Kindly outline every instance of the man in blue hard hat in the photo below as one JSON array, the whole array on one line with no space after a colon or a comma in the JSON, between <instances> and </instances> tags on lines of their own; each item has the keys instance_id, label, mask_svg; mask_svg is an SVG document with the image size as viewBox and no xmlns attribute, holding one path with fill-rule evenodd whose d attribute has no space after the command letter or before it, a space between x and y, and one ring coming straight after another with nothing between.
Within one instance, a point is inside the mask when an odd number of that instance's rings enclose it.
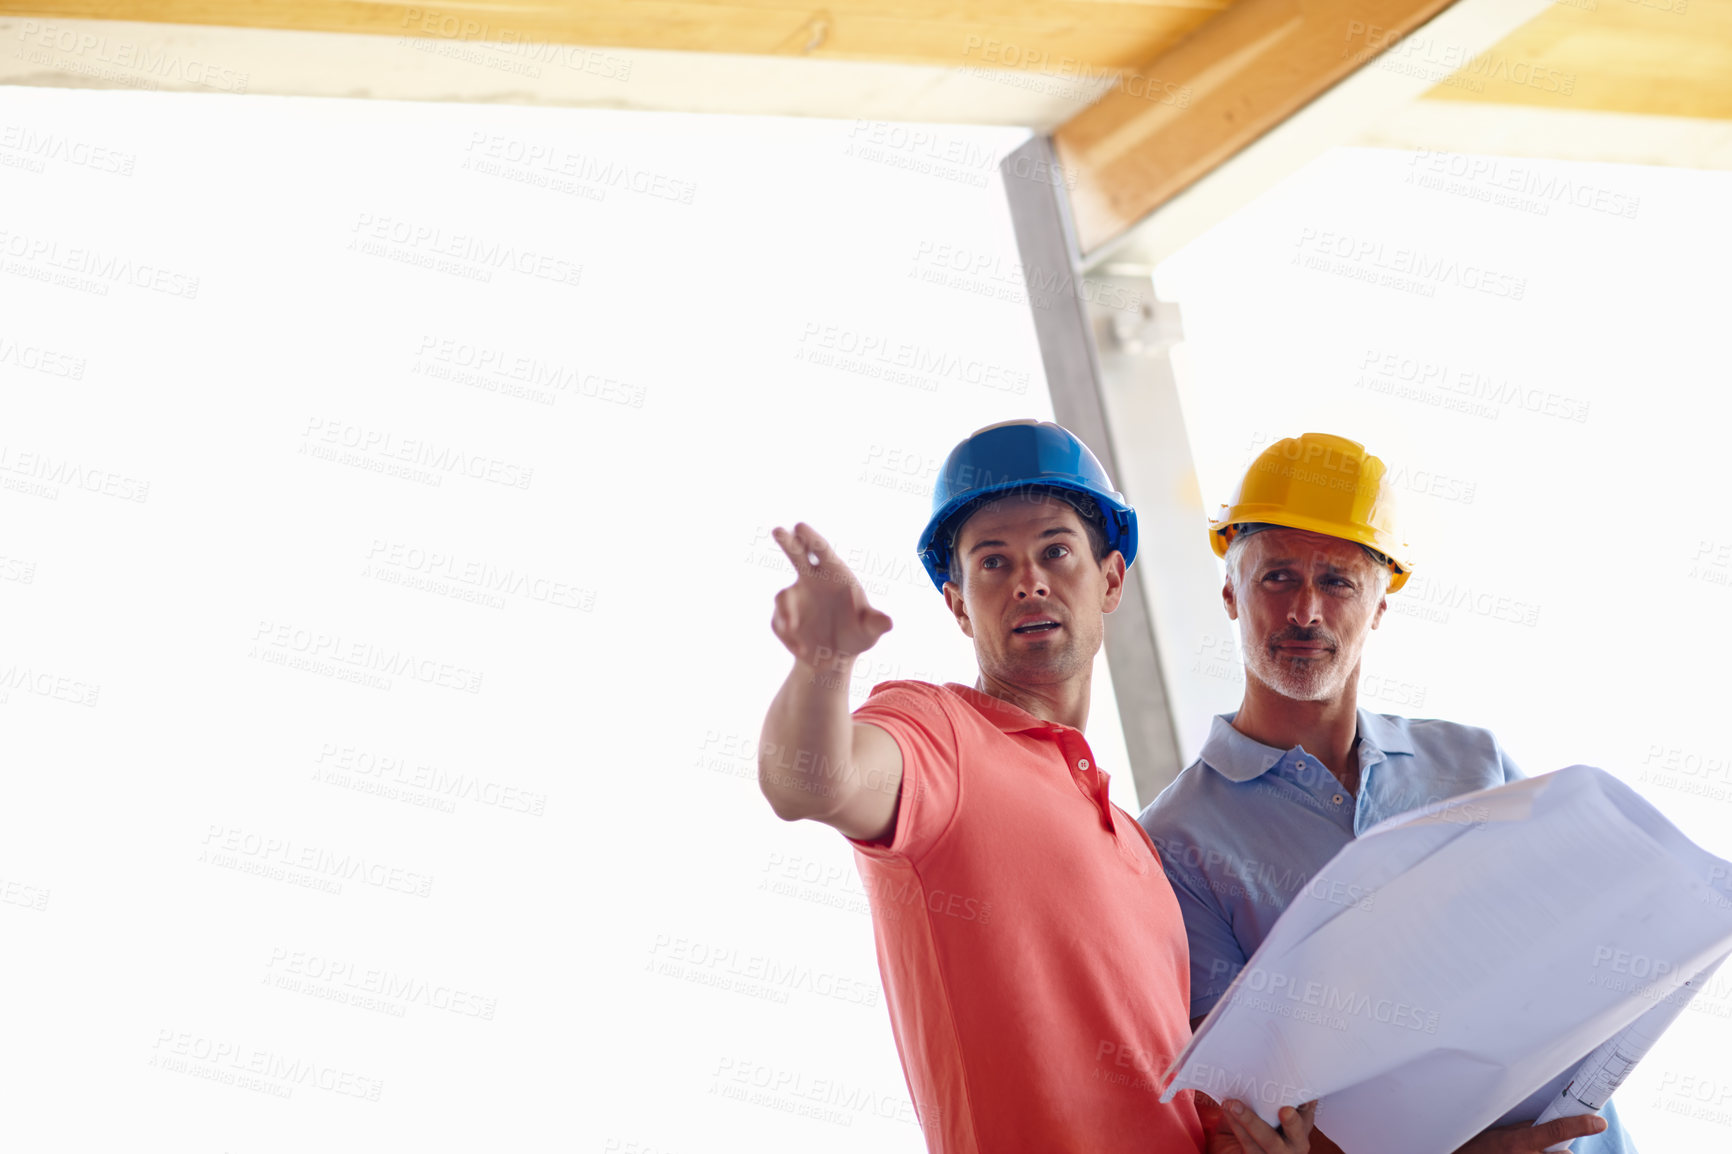
<instances>
[{"instance_id":1,"label":"man in blue hard hat","mask_svg":"<svg viewBox=\"0 0 1732 1154\"><path fill-rule=\"evenodd\" d=\"M1136 515L1077 437L1053 423L1024 420L988 426L957 445L945 462L918 550L960 630L973 640L979 671L973 685L886 681L850 717L846 693L853 662L891 627L826 541L804 523L773 533L798 573L795 583L777 594L772 629L796 660L767 714L760 745L759 785L780 818L823 821L850 839L871 901L878 958L899 1053L929 1149L936 1154L1197 1151L1219 1154L1305 1154L1316 1104L1295 1087L1273 1128L1231 1097L1221 1107L1185 1092L1163 1104L1160 1076L1188 1040L1189 974L1181 915L1151 844L1133 819L1108 800L1108 780L1084 737L1094 660L1136 550Z\"/></svg>"},{"instance_id":2,"label":"man in blue hard hat","mask_svg":"<svg viewBox=\"0 0 1732 1154\"><path fill-rule=\"evenodd\" d=\"M1371 632L1412 570L1384 463L1358 442L1329 434L1309 433L1270 444L1249 467L1237 491L1210 522L1210 544L1227 563L1222 603L1240 629L1247 685L1240 709L1217 717L1199 758L1144 810L1139 820L1155 842L1183 913L1189 945L1191 1015L1197 1025L1220 1000L1281 915L1324 865L1356 836L1381 820L1423 805L1522 777L1490 731L1448 722L1375 714L1358 707L1360 659ZM1487 1129L1457 1154L1521 1154L1571 1141L1576 1154L1633 1154L1610 1104L1604 1119L1591 1115ZM1514 1117L1533 1117L1557 1091L1538 1092ZM1314 1145L1319 1154L1339 1149L1319 1130Z\"/></svg>"}]
</instances>

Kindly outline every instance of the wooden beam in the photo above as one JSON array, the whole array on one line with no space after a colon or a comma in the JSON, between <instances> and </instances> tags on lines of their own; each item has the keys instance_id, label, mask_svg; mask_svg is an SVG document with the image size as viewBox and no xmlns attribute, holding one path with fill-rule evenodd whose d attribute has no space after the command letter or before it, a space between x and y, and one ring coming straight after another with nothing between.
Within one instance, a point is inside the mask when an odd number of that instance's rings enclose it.
<instances>
[{"instance_id":1,"label":"wooden beam","mask_svg":"<svg viewBox=\"0 0 1732 1154\"><path fill-rule=\"evenodd\" d=\"M1131 226L1445 8L1452 0L1241 0L1184 41L1120 81L1116 89L1060 127L1054 135L1058 156L1071 183L1077 236L1085 257L1120 236Z\"/></svg>"},{"instance_id":2,"label":"wooden beam","mask_svg":"<svg viewBox=\"0 0 1732 1154\"><path fill-rule=\"evenodd\" d=\"M1126 70L1177 42L1234 0L1006 0L927 6L900 0L827 0L819 5L790 0L247 0L0 0L0 7L13 16L238 27L416 37L460 43L536 43L946 65L1059 76Z\"/></svg>"},{"instance_id":3,"label":"wooden beam","mask_svg":"<svg viewBox=\"0 0 1732 1154\"><path fill-rule=\"evenodd\" d=\"M1410 36L1408 43L1446 49L1452 62L1448 67L1416 68L1404 54L1387 54L1354 72L1160 206L1121 237L1089 254L1089 269L1140 269L1146 274L1166 258L1246 206L1334 147L1362 143L1366 133L1382 122L1422 103L1420 99L1457 61L1470 59L1500 42L1527 21L1546 11L1554 0L1457 0Z\"/></svg>"}]
</instances>

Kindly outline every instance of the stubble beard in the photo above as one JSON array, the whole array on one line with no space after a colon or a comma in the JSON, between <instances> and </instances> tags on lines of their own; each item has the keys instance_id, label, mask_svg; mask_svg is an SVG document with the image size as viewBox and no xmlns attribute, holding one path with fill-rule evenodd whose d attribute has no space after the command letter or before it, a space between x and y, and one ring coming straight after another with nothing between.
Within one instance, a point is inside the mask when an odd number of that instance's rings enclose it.
<instances>
[{"instance_id":1,"label":"stubble beard","mask_svg":"<svg viewBox=\"0 0 1732 1154\"><path fill-rule=\"evenodd\" d=\"M1338 696L1345 686L1346 679L1338 651L1331 651L1326 658L1284 658L1271 654L1266 647L1254 652L1249 662L1251 674L1287 699L1302 701L1324 701Z\"/></svg>"},{"instance_id":2,"label":"stubble beard","mask_svg":"<svg viewBox=\"0 0 1732 1154\"><path fill-rule=\"evenodd\" d=\"M1031 649L1020 652L1006 652L1001 654L1002 668L993 675L1011 684L1042 685L1061 683L1075 676L1079 670L1089 664L1080 658L1081 639L1065 635L1061 644L1045 649Z\"/></svg>"}]
</instances>

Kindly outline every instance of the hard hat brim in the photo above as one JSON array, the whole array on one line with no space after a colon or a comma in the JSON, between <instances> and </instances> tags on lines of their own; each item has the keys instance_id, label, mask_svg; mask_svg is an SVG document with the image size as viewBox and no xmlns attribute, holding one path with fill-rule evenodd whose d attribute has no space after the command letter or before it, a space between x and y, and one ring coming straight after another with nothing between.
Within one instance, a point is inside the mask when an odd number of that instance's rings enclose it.
<instances>
[{"instance_id":1,"label":"hard hat brim","mask_svg":"<svg viewBox=\"0 0 1732 1154\"><path fill-rule=\"evenodd\" d=\"M1386 535L1372 532L1343 532L1340 524L1294 513L1276 506L1260 505L1243 505L1230 508L1210 523L1210 540L1212 549L1218 557L1224 558L1240 524L1259 523L1300 530L1354 543L1374 550L1390 559L1391 579L1387 591L1396 592L1405 584L1411 572L1411 565L1402 546L1389 540Z\"/></svg>"}]
</instances>

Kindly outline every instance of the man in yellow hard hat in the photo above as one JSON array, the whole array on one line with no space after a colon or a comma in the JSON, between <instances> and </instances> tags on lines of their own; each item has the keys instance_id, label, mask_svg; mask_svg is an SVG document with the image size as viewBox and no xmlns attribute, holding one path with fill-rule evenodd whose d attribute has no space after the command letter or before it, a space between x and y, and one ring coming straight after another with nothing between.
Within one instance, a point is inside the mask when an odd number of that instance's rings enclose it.
<instances>
[{"instance_id":1,"label":"man in yellow hard hat","mask_svg":"<svg viewBox=\"0 0 1732 1154\"><path fill-rule=\"evenodd\" d=\"M1210 544L1227 565L1222 598L1228 617L1238 623L1247 684L1239 709L1216 717L1200 756L1138 818L1157 846L1184 918L1190 958L1193 1027L1215 1006L1281 914L1316 872L1355 836L1388 817L1428 803L1522 778L1493 735L1486 729L1368 712L1357 705L1363 647L1412 569L1383 462L1346 437L1309 433L1274 443L1253 461L1236 493L1210 524ZM1489 1129L1462 1149L1479 1154L1542 1150L1572 1138L1574 1154L1630 1154L1634 1151L1609 1104L1604 1114ZM1314 1150L1335 1150L1318 1130Z\"/></svg>"}]
</instances>

